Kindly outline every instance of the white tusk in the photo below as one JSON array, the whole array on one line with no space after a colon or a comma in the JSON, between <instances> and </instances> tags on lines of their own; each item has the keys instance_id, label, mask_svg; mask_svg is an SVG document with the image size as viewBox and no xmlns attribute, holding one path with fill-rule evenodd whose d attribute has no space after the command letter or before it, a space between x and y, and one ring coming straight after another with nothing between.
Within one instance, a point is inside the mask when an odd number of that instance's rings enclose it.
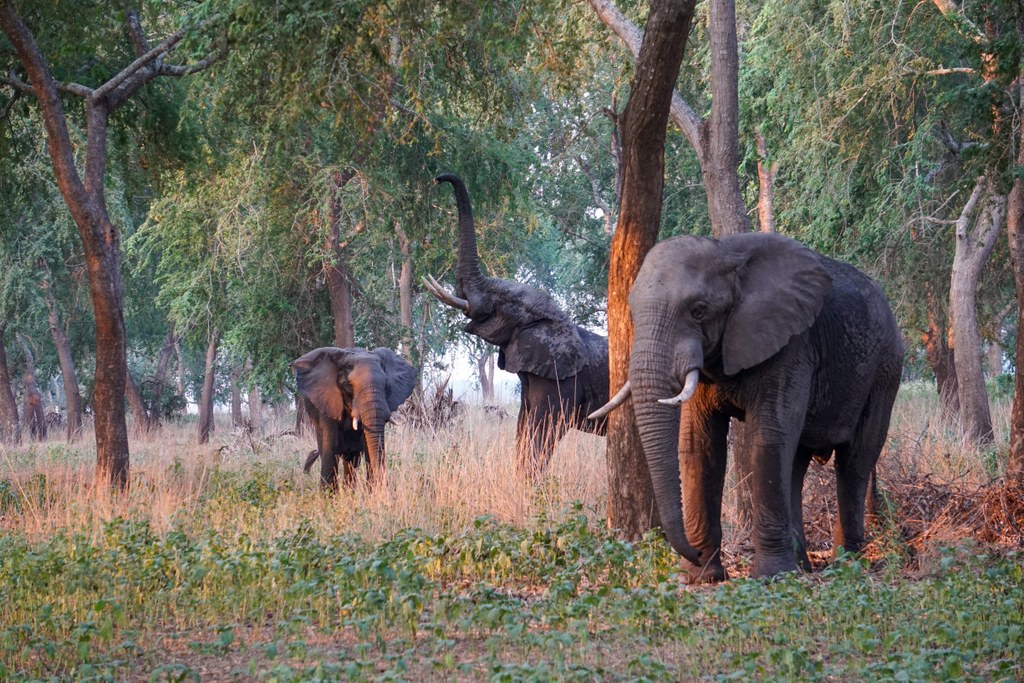
<instances>
[{"instance_id":1,"label":"white tusk","mask_svg":"<svg viewBox=\"0 0 1024 683\"><path fill-rule=\"evenodd\" d=\"M631 385L628 380L611 400L602 407L588 415L588 419L595 420L602 418L624 403L631 393Z\"/></svg>"},{"instance_id":2,"label":"white tusk","mask_svg":"<svg viewBox=\"0 0 1024 683\"><path fill-rule=\"evenodd\" d=\"M353 430L358 430L359 428L359 420L357 417L353 417L352 420L352 424Z\"/></svg>"},{"instance_id":3,"label":"white tusk","mask_svg":"<svg viewBox=\"0 0 1024 683\"><path fill-rule=\"evenodd\" d=\"M668 405L679 405L689 400L695 392L698 384L699 374L699 370L693 368L686 376L684 387L680 393L674 397L666 399L659 399L657 402Z\"/></svg>"},{"instance_id":4,"label":"white tusk","mask_svg":"<svg viewBox=\"0 0 1024 683\"><path fill-rule=\"evenodd\" d=\"M456 296L445 289L431 274L420 279L431 294L442 302L467 314L469 311L469 305L467 300Z\"/></svg>"}]
</instances>

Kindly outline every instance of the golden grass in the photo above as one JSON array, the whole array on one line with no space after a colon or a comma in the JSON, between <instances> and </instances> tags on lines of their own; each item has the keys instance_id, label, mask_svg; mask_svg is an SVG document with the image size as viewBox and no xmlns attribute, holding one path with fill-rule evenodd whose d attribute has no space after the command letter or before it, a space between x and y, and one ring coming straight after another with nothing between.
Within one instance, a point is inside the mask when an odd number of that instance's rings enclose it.
<instances>
[{"instance_id":1,"label":"golden grass","mask_svg":"<svg viewBox=\"0 0 1024 683\"><path fill-rule=\"evenodd\" d=\"M167 425L157 434L132 438L131 488L127 494L113 493L94 482L94 440L91 431L71 446L57 438L0 449L0 495L18 498L20 505L0 505L0 529L15 530L31 539L43 539L61 531L97 535L113 517L146 519L159 534L178 526L186 530L205 528L230 536L273 538L303 528L319 535L355 534L373 542L391 536L401 528L416 527L432 532L460 530L484 514L521 527L540 514L558 519L578 500L594 523L603 525L607 490L603 438L572 431L560 443L544 480L538 486L525 486L514 474L515 416L500 418L471 406L457 423L439 430L416 429L404 424L389 426L387 484L372 491L363 486L331 496L318 492L316 466L308 476L301 468L306 455L316 445L311 431L300 438L291 433L292 422L270 423L258 437L233 432L222 414L210 444L197 446L195 424ZM1008 401L993 401L997 438L994 445L980 448L963 443L926 388L910 386L901 391L878 472L882 490L903 489L925 482L940 489L975 490L990 483L1006 465ZM812 465L806 489L806 520L811 547L827 545L835 515L832 466ZM727 488L724 515L727 546L746 543L743 531L736 527L732 491ZM274 497L272 505L238 506L239 491L260 495L260 485Z\"/></svg>"}]
</instances>

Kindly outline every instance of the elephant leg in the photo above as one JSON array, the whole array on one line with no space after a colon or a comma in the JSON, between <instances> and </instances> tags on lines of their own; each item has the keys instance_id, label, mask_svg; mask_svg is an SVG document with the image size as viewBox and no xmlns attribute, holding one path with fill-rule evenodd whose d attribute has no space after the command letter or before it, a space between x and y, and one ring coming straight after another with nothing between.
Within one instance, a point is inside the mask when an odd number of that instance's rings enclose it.
<instances>
[{"instance_id":1,"label":"elephant leg","mask_svg":"<svg viewBox=\"0 0 1024 683\"><path fill-rule=\"evenodd\" d=\"M320 454L321 470L321 488L332 491L337 490L338 457L333 448L322 450Z\"/></svg>"},{"instance_id":2,"label":"elephant leg","mask_svg":"<svg viewBox=\"0 0 1024 683\"><path fill-rule=\"evenodd\" d=\"M865 501L869 488L874 488L874 474L877 461L886 440L888 428L896 387L876 387L869 395L861 421L851 443L847 446L837 448L835 465L839 514L834 533L834 546L852 552L859 552L865 546Z\"/></svg>"},{"instance_id":3,"label":"elephant leg","mask_svg":"<svg viewBox=\"0 0 1024 683\"><path fill-rule=\"evenodd\" d=\"M560 389L572 391L570 383L560 383L532 376L523 378L523 402L517 427L517 474L528 481L535 481L546 470L556 445L567 430L575 394L562 395Z\"/></svg>"},{"instance_id":4,"label":"elephant leg","mask_svg":"<svg viewBox=\"0 0 1024 683\"><path fill-rule=\"evenodd\" d=\"M808 573L812 568L807 551L807 544L804 525L802 491L806 473L813 454L810 449L798 448L794 459L791 479L790 494L791 507L790 514L797 564Z\"/></svg>"},{"instance_id":5,"label":"elephant leg","mask_svg":"<svg viewBox=\"0 0 1024 683\"><path fill-rule=\"evenodd\" d=\"M699 405L687 405L682 408L679 435L681 480L683 495L684 526L689 543L699 551L703 563L699 566L683 561L689 570L689 583L703 583L724 581L727 577L721 558L722 531L721 522L721 510L726 469L729 417L722 414L700 409Z\"/></svg>"},{"instance_id":6,"label":"elephant leg","mask_svg":"<svg viewBox=\"0 0 1024 683\"><path fill-rule=\"evenodd\" d=\"M357 479L356 478L357 469L360 454L357 452L355 453L345 453L343 457L343 484L345 488L351 490L355 489Z\"/></svg>"}]
</instances>

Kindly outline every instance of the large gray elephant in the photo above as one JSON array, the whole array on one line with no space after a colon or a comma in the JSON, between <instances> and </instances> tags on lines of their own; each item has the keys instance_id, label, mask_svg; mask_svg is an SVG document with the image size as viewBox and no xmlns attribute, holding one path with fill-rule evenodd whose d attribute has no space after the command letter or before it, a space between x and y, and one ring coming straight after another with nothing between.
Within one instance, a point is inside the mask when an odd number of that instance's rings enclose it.
<instances>
[{"instance_id":1,"label":"large gray elephant","mask_svg":"<svg viewBox=\"0 0 1024 683\"><path fill-rule=\"evenodd\" d=\"M868 482L886 438L891 411L902 372L903 346L897 323L879 286L854 267L822 256L786 237L760 233L731 236L717 240L684 236L662 241L648 253L628 298L635 329L627 386L597 415L603 415L632 393L636 419L654 486L662 528L671 546L691 563L692 581L715 581L727 578L721 560L721 505L726 466L726 441L730 416L745 420L751 467L755 558L752 576L761 577L809 566L802 517L802 483L812 455L824 460L835 454L839 517L834 533L835 546L858 552L865 543L864 504Z\"/></svg>"},{"instance_id":2,"label":"large gray elephant","mask_svg":"<svg viewBox=\"0 0 1024 683\"><path fill-rule=\"evenodd\" d=\"M448 292L431 277L424 279L425 285L439 300L462 311L470 320L464 330L500 348L498 367L518 375L521 385L521 404L517 425L517 471L529 480L545 470L557 442L570 427L602 435L606 432L605 419L589 419L586 415L608 401L608 338L593 333L575 324L558 306L548 293L528 285L483 275L480 268L475 229L468 192L462 180L454 174L442 174L434 180L453 184L458 209L460 232L455 295Z\"/></svg>"},{"instance_id":3,"label":"large gray elephant","mask_svg":"<svg viewBox=\"0 0 1024 683\"><path fill-rule=\"evenodd\" d=\"M355 470L362 456L366 456L368 484L372 486L380 480L385 470L384 428L391 415L411 394L416 384L416 369L392 350L384 348L375 349L323 347L308 352L290 364L296 375L297 387L315 430L318 450L311 454L304 467L307 473L318 456L321 461L321 487L336 489L339 456L344 464L344 483L350 487L355 485Z\"/></svg>"}]
</instances>

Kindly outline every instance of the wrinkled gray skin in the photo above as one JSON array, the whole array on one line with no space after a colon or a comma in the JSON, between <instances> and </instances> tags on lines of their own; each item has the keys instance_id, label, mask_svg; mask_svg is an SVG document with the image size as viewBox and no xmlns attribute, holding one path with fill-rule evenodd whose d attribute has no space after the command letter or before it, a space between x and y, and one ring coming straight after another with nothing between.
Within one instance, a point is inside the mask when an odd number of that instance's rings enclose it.
<instances>
[{"instance_id":1,"label":"wrinkled gray skin","mask_svg":"<svg viewBox=\"0 0 1024 683\"><path fill-rule=\"evenodd\" d=\"M375 485L385 473L384 427L391 415L412 392L416 382L416 369L390 349L380 348L370 351L360 348L323 347L308 352L289 365L295 371L298 389L315 430L318 448L306 461L304 470L308 472L317 457L321 459L321 487L336 490L339 457L344 464L344 482L349 488L355 485L355 470L362 456L366 456L368 485Z\"/></svg>"},{"instance_id":2,"label":"wrinkled gray skin","mask_svg":"<svg viewBox=\"0 0 1024 683\"><path fill-rule=\"evenodd\" d=\"M460 235L455 293L468 303L466 331L500 348L498 367L518 375L521 383L521 405L517 425L517 471L530 480L544 471L558 441L570 427L602 435L606 432L606 420L590 420L585 416L608 401L608 339L579 327L560 309L548 293L528 285L483 275L480 269L475 229L468 193L461 179L453 174L442 174L435 179L438 183L449 182L454 188L459 214Z\"/></svg>"},{"instance_id":3,"label":"wrinkled gray skin","mask_svg":"<svg viewBox=\"0 0 1024 683\"><path fill-rule=\"evenodd\" d=\"M730 416L745 420L752 472L755 559L752 576L762 577L809 567L802 517L802 485L810 459L835 457L839 518L834 532L835 546L858 552L865 543L864 504L869 478L884 443L902 370L903 347L897 323L879 286L852 266L824 257L788 238L769 234L743 234L717 240L682 236L658 243L646 257L628 299L635 330L629 373L636 419L651 474L663 529L673 548L691 562L691 581L715 581L727 578L721 560L721 505L726 466L726 440ZM680 407L658 402L679 394L688 372L699 369L699 383L692 398Z\"/></svg>"}]
</instances>

